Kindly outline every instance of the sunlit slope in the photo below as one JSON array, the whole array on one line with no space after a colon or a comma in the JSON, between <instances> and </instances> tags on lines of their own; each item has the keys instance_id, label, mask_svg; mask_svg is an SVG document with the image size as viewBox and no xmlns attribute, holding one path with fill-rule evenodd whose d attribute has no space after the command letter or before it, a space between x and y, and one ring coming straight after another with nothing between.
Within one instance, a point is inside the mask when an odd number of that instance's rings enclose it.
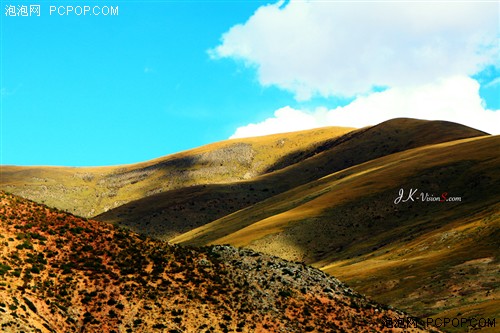
<instances>
[{"instance_id":1,"label":"sunlit slope","mask_svg":"<svg viewBox=\"0 0 500 333\"><path fill-rule=\"evenodd\" d=\"M157 238L166 240L242 209L258 203L266 199L337 171L383 156L407 149L460 138L484 135L484 133L455 123L436 121L435 122L411 119L394 119L375 126L352 131L344 135L327 140L307 150L297 150L283 157L268 169L264 175L249 180L220 185L212 185L189 187L166 192L126 204L96 217L99 220L121 225ZM212 241L221 235L211 234ZM263 214L271 214L268 210ZM312 134L315 132L303 132Z\"/></svg>"},{"instance_id":2,"label":"sunlit slope","mask_svg":"<svg viewBox=\"0 0 500 333\"><path fill-rule=\"evenodd\" d=\"M107 224L80 218L0 191L0 325L2 333L39 332L43 333L66 332L94 333L139 332L236 332L259 333L286 332L403 332L385 327L387 317L393 318L406 315L400 311L376 303L357 293L333 277L311 267L243 249L224 246L196 249L168 245ZM420 325L410 332L436 332L433 328Z\"/></svg>"},{"instance_id":3,"label":"sunlit slope","mask_svg":"<svg viewBox=\"0 0 500 333\"><path fill-rule=\"evenodd\" d=\"M228 243L237 246L243 246L292 260L305 261L339 277L380 301L399 306L419 315L438 314L453 308L457 313L466 308L471 313L478 309L484 314L499 314L492 301L498 298L498 285L500 221L500 136L485 136L422 147L379 158L327 176L273 197L175 238L174 242L193 245ZM460 197L461 201L452 202L410 201L394 204L400 190L404 188L404 200L409 194L410 189L418 189L414 199L425 193L438 198L446 191L448 197Z\"/></svg>"},{"instance_id":4,"label":"sunlit slope","mask_svg":"<svg viewBox=\"0 0 500 333\"><path fill-rule=\"evenodd\" d=\"M90 217L131 201L149 196L154 194L200 184L211 184L228 183L246 179L251 179L280 163L284 157L299 151L306 154L319 149L326 143L335 138L352 130L352 128L328 127L319 129L261 137L223 141L142 163L120 166L85 168L0 166L0 189L29 199L65 210L81 216Z\"/></svg>"}]
</instances>

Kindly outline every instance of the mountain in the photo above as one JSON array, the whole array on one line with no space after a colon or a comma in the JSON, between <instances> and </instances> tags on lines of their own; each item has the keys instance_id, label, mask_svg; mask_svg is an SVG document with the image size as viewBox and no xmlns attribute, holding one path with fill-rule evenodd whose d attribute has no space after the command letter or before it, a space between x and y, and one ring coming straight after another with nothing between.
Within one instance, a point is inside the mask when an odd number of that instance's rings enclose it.
<instances>
[{"instance_id":1,"label":"mountain","mask_svg":"<svg viewBox=\"0 0 500 333\"><path fill-rule=\"evenodd\" d=\"M328 128L240 140L229 140L147 162L128 166L97 168L1 167L1 188L39 202L48 201L60 209L82 212L100 221L184 247L206 247L226 244L312 266L339 278L376 301L397 307L423 318L466 317L497 318L499 310L500 169L500 138L456 123L401 118L360 129ZM464 331L464 328L446 327L446 331Z\"/></svg>"},{"instance_id":2,"label":"mountain","mask_svg":"<svg viewBox=\"0 0 500 333\"><path fill-rule=\"evenodd\" d=\"M314 268L246 250L223 245L196 249L174 246L96 221L84 219L0 191L0 231L2 246L0 261L0 324L3 332L202 332L357 332L390 331L386 326L388 318L408 317L405 313L382 306L353 291L334 278ZM421 322L413 332L428 332Z\"/></svg>"}]
</instances>

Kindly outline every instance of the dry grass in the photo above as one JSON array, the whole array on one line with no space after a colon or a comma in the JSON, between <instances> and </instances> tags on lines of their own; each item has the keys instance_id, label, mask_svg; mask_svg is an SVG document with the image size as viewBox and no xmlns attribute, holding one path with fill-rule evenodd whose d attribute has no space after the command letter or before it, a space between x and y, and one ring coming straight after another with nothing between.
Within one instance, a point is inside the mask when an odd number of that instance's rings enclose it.
<instances>
[{"instance_id":1,"label":"dry grass","mask_svg":"<svg viewBox=\"0 0 500 333\"><path fill-rule=\"evenodd\" d=\"M292 260L304 261L343 279L356 288L382 302L394 305L421 316L435 316L473 306L484 310L483 315L498 314L491 301L499 296L498 262L499 258L498 240L500 232L500 206L498 202L500 187L500 136L472 138L418 148L380 158L338 172L271 198L184 234L174 240L184 244L209 244L226 243L246 247ZM463 198L462 202L452 203L418 202L394 205L400 187L407 189L418 188L438 196L444 191ZM461 270L461 265L469 261L470 265ZM482 258L493 258L485 264Z\"/></svg>"},{"instance_id":2,"label":"dry grass","mask_svg":"<svg viewBox=\"0 0 500 333\"><path fill-rule=\"evenodd\" d=\"M89 168L0 166L0 189L85 217L92 217L131 201L168 191L200 184L215 184L228 183L253 178L264 173L281 159L296 152L306 152L315 150L322 143L352 130L352 128L329 127L320 129L273 135L262 137L224 141L152 160L147 162L129 165Z\"/></svg>"},{"instance_id":3,"label":"dry grass","mask_svg":"<svg viewBox=\"0 0 500 333\"><path fill-rule=\"evenodd\" d=\"M484 133L456 124L441 122L432 122L409 119L397 119L379 125L349 132L340 136L336 133L331 133L331 139L323 140L331 129L306 131L295 134L283 134L280 140L286 141L288 135L296 141L300 137L309 138L303 142L315 142L306 148L294 150L275 161L273 165L267 167L263 174L252 179L222 184L208 184L177 189L146 197L118 207L96 217L99 220L125 226L133 230L145 233L159 239L168 240L213 221L226 217L231 218L235 212L248 208L255 212L260 211L259 219L281 213L268 208L260 209L263 200L271 200L275 196L341 170L384 156L408 149L466 137L473 137ZM247 217L243 214L238 214L238 220L233 231L225 230L218 234L212 227L210 235L204 234L202 243L212 242L241 228L242 223ZM274 142L278 136L249 139ZM277 147L269 146L269 154L273 154Z\"/></svg>"}]
</instances>

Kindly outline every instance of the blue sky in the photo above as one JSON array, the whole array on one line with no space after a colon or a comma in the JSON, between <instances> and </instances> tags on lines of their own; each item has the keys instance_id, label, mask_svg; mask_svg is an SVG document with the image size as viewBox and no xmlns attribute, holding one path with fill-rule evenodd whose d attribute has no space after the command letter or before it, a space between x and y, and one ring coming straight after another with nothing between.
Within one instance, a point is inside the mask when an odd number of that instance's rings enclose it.
<instances>
[{"instance_id":1,"label":"blue sky","mask_svg":"<svg viewBox=\"0 0 500 333\"><path fill-rule=\"evenodd\" d=\"M445 27L438 23L437 36L449 36L455 42L427 40L427 35L436 37L436 31L414 33L415 26L404 35L384 39L389 28L382 26L380 32L370 27L371 18L359 14L374 11L360 6L350 7L337 2L323 3L324 8L315 8L316 2L281 3L250 1L40 1L40 16L22 17L5 15L6 6L30 5L30 2L2 1L1 42L1 147L0 164L89 166L134 163L233 137L257 135L329 125L363 126L397 116L409 116L454 120L471 125L492 132L498 129L490 124L499 119L498 49L493 49L486 38L493 36L498 44L498 18L489 18L478 28L476 22L451 22ZM49 13L52 6L118 6L118 16ZM371 42L361 42L352 28L336 14L348 19L350 15L364 19L357 24L361 32L374 31ZM452 56L460 59L461 41L479 32L486 36L482 45L464 44L463 61L446 61ZM454 93L460 100L435 110L425 105L406 107L407 101L428 100L434 105L441 105L440 100L456 99ZM431 57L416 66L412 56L417 51L404 43L408 36L415 39L420 58ZM327 26L313 27L320 14L327 12ZM378 111L385 102L396 107L391 111ZM393 54L401 54L402 62L395 68ZM384 3L376 4L382 15L388 15ZM464 26L461 35L451 30L455 25ZM459 7L455 16L472 9ZM65 13L69 7L63 7L60 12Z\"/></svg>"}]
</instances>

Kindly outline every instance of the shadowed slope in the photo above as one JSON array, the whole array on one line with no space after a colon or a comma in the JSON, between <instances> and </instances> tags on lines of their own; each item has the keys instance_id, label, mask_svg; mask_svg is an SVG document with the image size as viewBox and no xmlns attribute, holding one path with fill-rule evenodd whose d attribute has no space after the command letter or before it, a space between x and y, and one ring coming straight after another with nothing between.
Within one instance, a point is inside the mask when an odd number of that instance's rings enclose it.
<instances>
[{"instance_id":1,"label":"shadowed slope","mask_svg":"<svg viewBox=\"0 0 500 333\"><path fill-rule=\"evenodd\" d=\"M305 150L300 150L286 156L268 169L268 173L251 180L222 185L212 186L208 185L181 189L167 192L130 203L109 211L96 217L99 220L122 225L157 238L166 240L242 209L258 203L263 200L337 171L383 156L411 148L468 137L478 136L484 133L458 124L438 121L433 122L413 119L395 119L376 126L355 130L344 135L326 140ZM221 235L212 234L211 238L216 239ZM303 132L305 136L315 132Z\"/></svg>"}]
</instances>

